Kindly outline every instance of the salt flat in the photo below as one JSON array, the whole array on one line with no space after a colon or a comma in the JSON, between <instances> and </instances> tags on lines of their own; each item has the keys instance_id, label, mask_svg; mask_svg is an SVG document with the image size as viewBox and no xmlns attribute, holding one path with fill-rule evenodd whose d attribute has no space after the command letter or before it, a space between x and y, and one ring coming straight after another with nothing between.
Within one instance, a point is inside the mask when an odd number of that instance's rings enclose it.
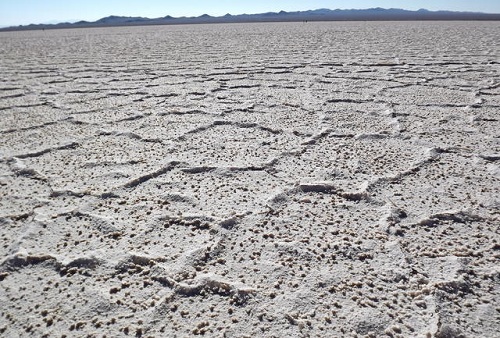
<instances>
[{"instance_id":1,"label":"salt flat","mask_svg":"<svg viewBox=\"0 0 500 338\"><path fill-rule=\"evenodd\" d=\"M496 22L332 22L206 25L33 31L0 33L0 335L48 337L105 336L182 337L200 334L231 337L494 337L500 330L499 199L500 23Z\"/></svg>"}]
</instances>

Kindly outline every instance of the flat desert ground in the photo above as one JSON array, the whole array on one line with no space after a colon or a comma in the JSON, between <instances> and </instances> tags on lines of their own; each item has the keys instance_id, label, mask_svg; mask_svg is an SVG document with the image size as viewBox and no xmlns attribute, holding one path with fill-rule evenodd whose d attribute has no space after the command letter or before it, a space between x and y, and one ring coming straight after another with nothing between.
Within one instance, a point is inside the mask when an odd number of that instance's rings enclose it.
<instances>
[{"instance_id":1,"label":"flat desert ground","mask_svg":"<svg viewBox=\"0 0 500 338\"><path fill-rule=\"evenodd\" d=\"M500 22L301 22L289 23L164 26L0 32L0 335L4 337L186 337L200 335L223 337L498 337L500 318L499 210L500 204Z\"/></svg>"}]
</instances>

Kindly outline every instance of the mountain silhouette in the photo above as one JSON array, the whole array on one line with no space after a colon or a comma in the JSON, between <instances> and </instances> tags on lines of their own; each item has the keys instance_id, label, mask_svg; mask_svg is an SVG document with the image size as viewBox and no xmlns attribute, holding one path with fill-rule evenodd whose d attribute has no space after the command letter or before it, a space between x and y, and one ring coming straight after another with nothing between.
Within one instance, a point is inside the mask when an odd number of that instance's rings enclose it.
<instances>
[{"instance_id":1,"label":"mountain silhouette","mask_svg":"<svg viewBox=\"0 0 500 338\"><path fill-rule=\"evenodd\" d=\"M500 20L500 14L469 12L439 11L431 11L424 9L413 11L394 8L387 9L376 7L378 8L360 9L333 10L324 8L313 10L289 12L284 11L255 14L244 14L236 15L228 14L217 17L206 14L196 17L184 17L176 18L169 15L157 18L114 16L105 17L93 22L81 21L72 23L66 22L55 24L34 24L2 28L0 31L15 30L50 29L63 28L96 27L130 26L139 25L160 25L183 24L256 22L276 22L299 21L393 21L416 20Z\"/></svg>"}]
</instances>

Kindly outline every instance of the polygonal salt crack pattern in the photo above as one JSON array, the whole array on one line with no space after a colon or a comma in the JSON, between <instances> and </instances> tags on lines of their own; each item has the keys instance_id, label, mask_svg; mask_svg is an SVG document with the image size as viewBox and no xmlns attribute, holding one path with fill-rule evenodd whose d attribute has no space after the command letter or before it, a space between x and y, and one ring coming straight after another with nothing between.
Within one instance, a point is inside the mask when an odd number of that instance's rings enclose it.
<instances>
[{"instance_id":1,"label":"polygonal salt crack pattern","mask_svg":"<svg viewBox=\"0 0 500 338\"><path fill-rule=\"evenodd\" d=\"M499 319L499 158L500 105L498 24L491 22L345 22L315 23L286 23L133 27L14 32L0 34L0 305L0 335L8 337L91 336L126 337L189 336L310 337L494 337L500 330Z\"/></svg>"}]
</instances>

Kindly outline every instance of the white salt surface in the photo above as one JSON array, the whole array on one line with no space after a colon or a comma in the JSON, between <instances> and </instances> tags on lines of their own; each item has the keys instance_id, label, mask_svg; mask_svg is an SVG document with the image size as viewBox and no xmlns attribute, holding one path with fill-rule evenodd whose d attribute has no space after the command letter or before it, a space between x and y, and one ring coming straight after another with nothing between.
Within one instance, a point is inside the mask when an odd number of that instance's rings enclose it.
<instances>
[{"instance_id":1,"label":"white salt surface","mask_svg":"<svg viewBox=\"0 0 500 338\"><path fill-rule=\"evenodd\" d=\"M500 26L498 22L408 22L400 23L297 23L177 26L33 31L0 33L0 335L6 337L120 337L181 337L197 335L236 337L495 337L500 330L499 206Z\"/></svg>"}]
</instances>

